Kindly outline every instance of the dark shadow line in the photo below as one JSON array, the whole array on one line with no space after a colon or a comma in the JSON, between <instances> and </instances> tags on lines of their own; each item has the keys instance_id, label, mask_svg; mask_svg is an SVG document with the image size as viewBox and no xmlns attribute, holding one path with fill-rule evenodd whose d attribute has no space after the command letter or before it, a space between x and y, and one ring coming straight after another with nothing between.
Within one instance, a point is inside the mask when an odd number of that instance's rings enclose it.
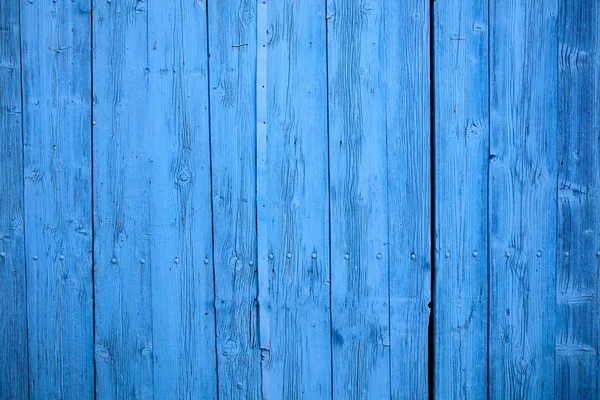
<instances>
[{"instance_id":1,"label":"dark shadow line","mask_svg":"<svg viewBox=\"0 0 600 400\"><path fill-rule=\"evenodd\" d=\"M213 193L213 169L212 146L211 99L210 62L209 17L209 0L207 0L205 4L206 44L207 79L208 120L209 164L210 186L211 231L211 248L213 284L213 309L214 331L215 360L216 374L216 399L219 400L219 382L218 351L217 316L217 288L216 281L214 239L214 216Z\"/></svg>"}]
</instances>

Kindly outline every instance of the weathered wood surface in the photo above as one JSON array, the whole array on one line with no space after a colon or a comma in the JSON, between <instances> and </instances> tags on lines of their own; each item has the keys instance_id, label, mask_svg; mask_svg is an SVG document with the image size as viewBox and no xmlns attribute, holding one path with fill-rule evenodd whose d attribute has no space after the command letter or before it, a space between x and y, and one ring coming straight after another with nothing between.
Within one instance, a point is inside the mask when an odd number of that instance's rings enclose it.
<instances>
[{"instance_id":1,"label":"weathered wood surface","mask_svg":"<svg viewBox=\"0 0 600 400\"><path fill-rule=\"evenodd\" d=\"M389 281L387 175L386 123L384 77L380 72L384 65L384 44L380 39L385 13L383 1L355 2L329 0L327 6L328 40L329 150L330 166L331 279L333 396L337 398L390 398Z\"/></svg>"},{"instance_id":2,"label":"weathered wood surface","mask_svg":"<svg viewBox=\"0 0 600 400\"><path fill-rule=\"evenodd\" d=\"M557 23L558 5L556 0L543 1L494 0L490 4L490 130L489 205L490 285L489 360L490 366L489 393L491 398L550 398L554 396L555 286L557 251L556 241L557 179Z\"/></svg>"},{"instance_id":3,"label":"weathered wood surface","mask_svg":"<svg viewBox=\"0 0 600 400\"><path fill-rule=\"evenodd\" d=\"M208 5L210 88L210 103L212 187L214 247L217 357L218 361L218 393L220 398L234 399L261 398L261 385L260 347L258 325L258 299L256 201L256 45L257 28L256 21L256 2L248 0L233 0L229 1L209 0Z\"/></svg>"},{"instance_id":4,"label":"weathered wood surface","mask_svg":"<svg viewBox=\"0 0 600 400\"><path fill-rule=\"evenodd\" d=\"M28 374L26 281L24 236L23 161L20 34L19 23L19 0L0 1L0 148L2 153L0 157L0 372L0 397L18 400L28 398Z\"/></svg>"},{"instance_id":5,"label":"weathered wood surface","mask_svg":"<svg viewBox=\"0 0 600 400\"><path fill-rule=\"evenodd\" d=\"M5 0L0 5L0 399L75 398L301 399L326 398L552 398L595 399L599 397L599 209L600 7L592 0L393 1L389 0L256 1L246 0L169 1L127 0Z\"/></svg>"},{"instance_id":6,"label":"weathered wood surface","mask_svg":"<svg viewBox=\"0 0 600 400\"><path fill-rule=\"evenodd\" d=\"M387 249L383 248L376 253L374 258L382 264L389 259L390 365L390 394L392 399L428 399L428 355L429 351L428 330L430 323L431 277L431 206L430 99L430 49L429 44L430 26L429 21L430 13L429 2L419 1L404 2L384 1L382 45L384 68L380 70L385 87L385 132L387 151L387 186L389 239ZM370 129L365 140L374 140Z\"/></svg>"},{"instance_id":7,"label":"weathered wood surface","mask_svg":"<svg viewBox=\"0 0 600 400\"><path fill-rule=\"evenodd\" d=\"M269 36L267 67L267 127L265 193L261 193L266 199L266 226L259 226L259 232L264 231L259 240L266 240L264 254L259 252L259 258L267 260L266 275L259 278L268 280L270 312L270 343L269 362L264 371L263 381L265 397L271 399L321 399L331 396L331 368L330 317L329 220L327 130L327 83L325 6L323 2L292 1L288 2L270 2L268 8L268 31ZM261 330L264 324L261 304Z\"/></svg>"},{"instance_id":8,"label":"weathered wood surface","mask_svg":"<svg viewBox=\"0 0 600 400\"><path fill-rule=\"evenodd\" d=\"M562 0L560 4L558 36L558 125L559 131L558 156L559 164L558 187L558 251L556 276L557 329L555 343L556 358L555 397L561 399L596 399L599 395L598 341L599 317L598 290L600 250L600 40L600 5L596 0L573 2Z\"/></svg>"},{"instance_id":9,"label":"weathered wood surface","mask_svg":"<svg viewBox=\"0 0 600 400\"><path fill-rule=\"evenodd\" d=\"M148 3L144 1L129 3L97 1L93 11L94 55L93 61L94 117L93 134L94 146L94 248L96 393L99 398L112 399L151 397L154 391L153 356L153 315L152 268L154 262L152 229L159 216L154 213L152 147L163 136L151 131L149 103L149 77L151 72L149 66ZM153 115L162 110L152 110Z\"/></svg>"},{"instance_id":10,"label":"weathered wood surface","mask_svg":"<svg viewBox=\"0 0 600 400\"><path fill-rule=\"evenodd\" d=\"M489 126L488 69L488 9L487 2L449 0L434 2L434 24L435 140L435 237L434 350L434 367L435 397L439 399L470 399L483 398L487 395L488 317L488 210L487 206Z\"/></svg>"},{"instance_id":11,"label":"weathered wood surface","mask_svg":"<svg viewBox=\"0 0 600 400\"><path fill-rule=\"evenodd\" d=\"M23 111L24 212L27 278L27 300L29 367L29 397L34 399L65 398L91 399L94 395L93 335L92 233L91 86L91 39L90 4L79 2L22 1L20 5Z\"/></svg>"}]
</instances>

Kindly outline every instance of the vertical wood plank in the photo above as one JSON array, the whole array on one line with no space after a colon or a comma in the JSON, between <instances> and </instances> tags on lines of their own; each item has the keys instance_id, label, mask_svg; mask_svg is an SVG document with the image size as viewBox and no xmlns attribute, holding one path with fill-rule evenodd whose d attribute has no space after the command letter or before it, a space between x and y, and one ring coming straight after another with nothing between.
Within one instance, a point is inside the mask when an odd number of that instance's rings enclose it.
<instances>
[{"instance_id":1,"label":"vertical wood plank","mask_svg":"<svg viewBox=\"0 0 600 400\"><path fill-rule=\"evenodd\" d=\"M294 398L323 399L331 396L331 364L329 284L329 224L327 130L327 88L325 2L286 1L269 3L268 26L270 39L268 47L268 95L267 188L266 201L268 253L274 255L267 260L271 310L270 315L271 327L270 364L263 385L270 384L264 391L270 399L289 399Z\"/></svg>"},{"instance_id":2,"label":"vertical wood plank","mask_svg":"<svg viewBox=\"0 0 600 400\"><path fill-rule=\"evenodd\" d=\"M222 1L208 0L209 45L211 150L213 193L213 214L218 373L219 397L223 399L259 398L261 394L261 369L258 325L257 288L256 165L256 10L256 2L248 0Z\"/></svg>"},{"instance_id":3,"label":"vertical wood plank","mask_svg":"<svg viewBox=\"0 0 600 400\"><path fill-rule=\"evenodd\" d=\"M19 7L19 0L0 1L0 80L0 150L2 154L0 158L0 369L0 398L13 399L28 399L27 315L25 255L23 209L23 163L21 75Z\"/></svg>"},{"instance_id":4,"label":"vertical wood plank","mask_svg":"<svg viewBox=\"0 0 600 400\"><path fill-rule=\"evenodd\" d=\"M151 160L147 168L151 178L148 195L150 203L150 224L145 231L151 236L152 304L154 372L154 399L217 399L214 311L209 125L208 96L208 65L206 11L205 2L152 2L148 8L148 25L150 49L148 58L149 90L148 98L149 142L145 156Z\"/></svg>"},{"instance_id":5,"label":"vertical wood plank","mask_svg":"<svg viewBox=\"0 0 600 400\"><path fill-rule=\"evenodd\" d=\"M550 398L554 396L555 284L556 259L557 161L557 43L556 26L558 9L556 1L493 0L490 5L490 68L491 84L490 119L491 123L489 195L491 282L490 295L490 396L494 398Z\"/></svg>"},{"instance_id":6,"label":"vertical wood plank","mask_svg":"<svg viewBox=\"0 0 600 400\"><path fill-rule=\"evenodd\" d=\"M387 166L388 170L387 186L388 196L389 255L384 250L376 255L377 261L384 261L389 257L390 315L391 399L417 398L426 399L428 395L428 329L430 314L429 303L431 299L431 224L430 123L430 92L429 1L386 1L384 13L384 32L386 103Z\"/></svg>"},{"instance_id":7,"label":"vertical wood plank","mask_svg":"<svg viewBox=\"0 0 600 400\"><path fill-rule=\"evenodd\" d=\"M334 398L390 398L389 304L388 231L386 124L384 74L380 73L384 65L383 21L386 10L382 1L349 2L338 0L328 0L327 5L330 185L332 326L333 394ZM379 253L386 254L386 258L376 258Z\"/></svg>"},{"instance_id":8,"label":"vertical wood plank","mask_svg":"<svg viewBox=\"0 0 600 400\"><path fill-rule=\"evenodd\" d=\"M153 161L151 156L154 140L149 119L149 84L148 1L143 0L134 2L96 1L93 13L94 55L93 65L94 97L94 241L96 329L95 351L97 370L97 397L105 399L141 398L153 396L153 352L151 266L154 262L152 251L153 198L152 175Z\"/></svg>"},{"instance_id":9,"label":"vertical wood plank","mask_svg":"<svg viewBox=\"0 0 600 400\"><path fill-rule=\"evenodd\" d=\"M39 399L73 397L83 399L92 399L94 390L92 297L91 122L91 41L90 4L83 2L59 1L52 2L26 1L21 4L23 87L25 235L27 261L29 360L30 398Z\"/></svg>"},{"instance_id":10,"label":"vertical wood plank","mask_svg":"<svg viewBox=\"0 0 600 400\"><path fill-rule=\"evenodd\" d=\"M478 399L487 397L488 315L488 276L487 193L489 152L488 41L488 2L451 0L442 0L434 3L435 127L435 244L436 248L434 334L434 392L437 399Z\"/></svg>"},{"instance_id":11,"label":"vertical wood plank","mask_svg":"<svg viewBox=\"0 0 600 400\"><path fill-rule=\"evenodd\" d=\"M598 263L600 259L600 193L599 189L600 179L600 127L599 123L600 107L600 45L599 41L600 23L600 5L595 1L572 2L563 0L560 4L558 39L559 47L558 97L559 161L558 197L559 201L558 221L557 300L556 373L556 399L595 399L599 397L598 350L599 309L598 300Z\"/></svg>"}]
</instances>

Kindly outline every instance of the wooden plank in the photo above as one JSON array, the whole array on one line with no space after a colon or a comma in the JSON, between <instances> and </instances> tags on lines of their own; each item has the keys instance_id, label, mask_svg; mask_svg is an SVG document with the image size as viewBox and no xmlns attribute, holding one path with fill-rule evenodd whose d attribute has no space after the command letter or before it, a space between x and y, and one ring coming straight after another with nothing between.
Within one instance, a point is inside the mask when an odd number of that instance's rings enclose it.
<instances>
[{"instance_id":1,"label":"wooden plank","mask_svg":"<svg viewBox=\"0 0 600 400\"><path fill-rule=\"evenodd\" d=\"M550 398L554 396L555 282L556 259L557 159L557 36L556 31L557 1L494 0L490 5L490 77L490 133L489 199L490 239L490 398Z\"/></svg>"},{"instance_id":2,"label":"wooden plank","mask_svg":"<svg viewBox=\"0 0 600 400\"><path fill-rule=\"evenodd\" d=\"M559 201L558 222L557 301L556 372L556 399L595 399L599 397L599 385L598 360L599 344L598 263L600 259L600 188L599 118L600 110L600 44L599 40L600 6L595 0L573 2L562 0L560 5L558 39L559 47L558 100L559 160L558 197Z\"/></svg>"},{"instance_id":3,"label":"wooden plank","mask_svg":"<svg viewBox=\"0 0 600 400\"><path fill-rule=\"evenodd\" d=\"M218 376L218 392L220 398L234 399L259 398L261 394L261 378L257 299L256 148L256 3L248 0L225 1L209 0L208 5L210 89L210 116L213 195L213 218L216 307Z\"/></svg>"},{"instance_id":4,"label":"wooden plank","mask_svg":"<svg viewBox=\"0 0 600 400\"><path fill-rule=\"evenodd\" d=\"M377 259L382 265L389 257L390 317L391 399L420 398L425 400L428 396L428 327L430 320L431 282L431 230L430 114L430 91L429 2L423 1L411 2L385 1L384 30L386 105L387 168L389 251L380 251L382 259Z\"/></svg>"},{"instance_id":5,"label":"wooden plank","mask_svg":"<svg viewBox=\"0 0 600 400\"><path fill-rule=\"evenodd\" d=\"M152 312L153 300L151 267L154 263L152 228L154 221L152 174L154 168L151 154L155 145L149 118L149 63L148 2L144 0L133 3L98 1L93 13L94 54L93 67L94 93L94 235L96 334L95 353L96 357L97 397L105 399L140 398L153 395L153 327Z\"/></svg>"},{"instance_id":6,"label":"wooden plank","mask_svg":"<svg viewBox=\"0 0 600 400\"><path fill-rule=\"evenodd\" d=\"M0 1L0 88L0 148L2 152L0 159L0 369L0 398L13 399L28 399L27 315L25 255L23 209L23 162L21 76L19 8L19 0Z\"/></svg>"},{"instance_id":7,"label":"wooden plank","mask_svg":"<svg viewBox=\"0 0 600 400\"><path fill-rule=\"evenodd\" d=\"M212 241L210 151L208 98L208 64L206 11L205 2L163 2L148 5L149 42L151 46L148 57L149 75L148 116L151 141L144 156L153 161L147 168L151 178L148 194L150 199L150 225L145 230L151 237L150 249L151 253L153 313L154 398L162 398L217 399Z\"/></svg>"},{"instance_id":8,"label":"wooden plank","mask_svg":"<svg viewBox=\"0 0 600 400\"><path fill-rule=\"evenodd\" d=\"M390 398L389 275L387 252L388 239L387 166L385 94L385 75L379 71L384 65L384 43L381 39L385 12L383 1L350 2L338 0L327 0L329 138L330 178L332 347L333 371L333 398ZM377 254L386 254L386 258L377 259Z\"/></svg>"},{"instance_id":9,"label":"wooden plank","mask_svg":"<svg viewBox=\"0 0 600 400\"><path fill-rule=\"evenodd\" d=\"M268 95L266 195L266 226L258 228L266 231L266 254L259 253L259 258L271 253L266 270L271 307L270 316L270 362L263 381L265 397L272 399L290 399L294 398L321 399L331 397L331 363L329 281L329 224L327 130L327 89L325 3L297 1L270 2L268 13L268 27L269 31L267 91ZM261 329L263 320L261 301Z\"/></svg>"},{"instance_id":10,"label":"wooden plank","mask_svg":"<svg viewBox=\"0 0 600 400\"><path fill-rule=\"evenodd\" d=\"M27 263L27 292L30 399L65 398L92 399L94 394L92 282L92 232L91 125L91 37L90 4L78 2L21 2L21 8L24 164L25 236Z\"/></svg>"},{"instance_id":11,"label":"wooden plank","mask_svg":"<svg viewBox=\"0 0 600 400\"><path fill-rule=\"evenodd\" d=\"M472 399L485 398L487 394L488 318L488 275L487 192L489 153L488 40L488 2L447 0L435 2L434 19L435 113L435 253L436 257L434 307L434 392L437 399Z\"/></svg>"}]
</instances>

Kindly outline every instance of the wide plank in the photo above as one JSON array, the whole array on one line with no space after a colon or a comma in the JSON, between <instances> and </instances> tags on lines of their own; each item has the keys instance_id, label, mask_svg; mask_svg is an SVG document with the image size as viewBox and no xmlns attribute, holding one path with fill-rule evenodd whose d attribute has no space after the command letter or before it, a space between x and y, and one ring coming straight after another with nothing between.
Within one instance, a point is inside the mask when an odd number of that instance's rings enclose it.
<instances>
[{"instance_id":1,"label":"wide plank","mask_svg":"<svg viewBox=\"0 0 600 400\"><path fill-rule=\"evenodd\" d=\"M22 64L23 115L24 210L27 277L28 342L29 346L29 398L34 399L61 398L91 399L94 395L92 255L92 145L91 37L90 4L70 1L23 1L20 8Z\"/></svg>"},{"instance_id":2,"label":"wide plank","mask_svg":"<svg viewBox=\"0 0 600 400\"><path fill-rule=\"evenodd\" d=\"M385 2L383 42L385 70L386 103L387 183L389 240L388 251L382 251L375 256L382 264L389 259L390 313L390 335L391 399L428 399L429 338L431 287L431 166L430 57L430 2L422 1L406 2L391 0Z\"/></svg>"},{"instance_id":3,"label":"wide plank","mask_svg":"<svg viewBox=\"0 0 600 400\"><path fill-rule=\"evenodd\" d=\"M154 169L152 155L156 141L149 118L149 77L151 73L149 66L148 1L141 0L136 2L98 1L93 11L93 32L94 54L93 65L94 97L94 231L96 392L98 398L107 399L140 398L152 397L154 392L153 356L153 303L163 301L159 296L155 301L152 290L152 266L156 264L152 250L154 214L152 173Z\"/></svg>"},{"instance_id":4,"label":"wide plank","mask_svg":"<svg viewBox=\"0 0 600 400\"><path fill-rule=\"evenodd\" d=\"M552 398L554 394L555 287L557 247L556 243L557 177L557 26L558 2L554 0L543 1L495 0L490 3L490 151L489 182L490 284L490 324L489 333L490 397L499 399L526 398Z\"/></svg>"},{"instance_id":5,"label":"wide plank","mask_svg":"<svg viewBox=\"0 0 600 400\"><path fill-rule=\"evenodd\" d=\"M261 369L258 321L257 276L256 147L256 48L257 37L256 10L257 3L249 0L234 0L228 1L208 0L210 95L210 116L215 287L217 360L218 364L218 394L221 399L261 398Z\"/></svg>"},{"instance_id":6,"label":"wide plank","mask_svg":"<svg viewBox=\"0 0 600 400\"><path fill-rule=\"evenodd\" d=\"M559 175L558 180L558 252L556 286L557 313L555 394L557 399L597 399L599 395L599 317L598 288L600 252L600 139L598 134L600 109L600 40L600 4L592 0L574 2L563 0L560 4L558 38L559 69L558 78Z\"/></svg>"},{"instance_id":7,"label":"wide plank","mask_svg":"<svg viewBox=\"0 0 600 400\"><path fill-rule=\"evenodd\" d=\"M388 230L386 118L385 74L383 70L385 57L385 43L382 36L386 11L383 0L353 1L327 0L329 149L331 245L331 279L333 398L390 398L389 270L388 245L389 241Z\"/></svg>"},{"instance_id":8,"label":"wide plank","mask_svg":"<svg viewBox=\"0 0 600 400\"><path fill-rule=\"evenodd\" d=\"M150 175L149 196L149 226L145 229L150 238L152 289L152 321L154 368L154 399L217 399L217 387L212 239L210 153L208 86L207 22L205 3L185 2L159 2L148 5L148 28L150 49L148 53L148 114L149 129L145 136L149 144L143 157L152 160L146 169Z\"/></svg>"},{"instance_id":9,"label":"wide plank","mask_svg":"<svg viewBox=\"0 0 600 400\"><path fill-rule=\"evenodd\" d=\"M477 0L446 0L434 2L434 38L435 126L435 217L434 344L434 391L436 399L485 399L487 395L488 376L487 367L488 345L488 168L489 158L488 33L488 4Z\"/></svg>"},{"instance_id":10,"label":"wide plank","mask_svg":"<svg viewBox=\"0 0 600 400\"><path fill-rule=\"evenodd\" d=\"M268 27L267 94L266 190L265 227L259 222L259 232L266 231L266 254L258 254L267 260L266 276L260 276L261 281L267 278L270 298L270 362L265 371L267 379L263 379L265 397L271 399L323 399L331 396L331 380L329 230L327 107L327 80L325 14L325 2L316 2L296 1L270 2L268 10ZM263 322L261 307L261 328Z\"/></svg>"}]
</instances>

